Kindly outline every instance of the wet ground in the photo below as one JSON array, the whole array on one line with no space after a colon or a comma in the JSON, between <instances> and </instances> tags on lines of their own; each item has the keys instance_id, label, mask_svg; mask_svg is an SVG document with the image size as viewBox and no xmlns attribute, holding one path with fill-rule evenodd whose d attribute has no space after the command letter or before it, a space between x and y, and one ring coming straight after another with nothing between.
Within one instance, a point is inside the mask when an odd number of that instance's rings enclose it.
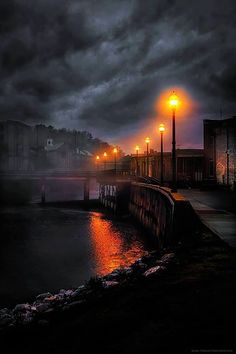
<instances>
[{"instance_id":1,"label":"wet ground","mask_svg":"<svg viewBox=\"0 0 236 354\"><path fill-rule=\"evenodd\" d=\"M107 274L117 267L128 266L153 247L143 239L140 232L130 223L107 216L101 212L93 212L81 210L74 208L64 208L42 207L34 205L26 207L6 207L0 209L1 229L0 266L0 277L1 281L0 294L0 307L12 305L19 302L30 301L35 295L47 291L55 292L63 288L69 288L78 286L88 280L91 276Z\"/></svg>"},{"instance_id":2,"label":"wet ground","mask_svg":"<svg viewBox=\"0 0 236 354\"><path fill-rule=\"evenodd\" d=\"M224 190L218 190L204 191L196 189L191 189L187 190L180 190L180 193L184 195L190 202L204 224L208 227L215 233L232 247L236 249L236 194L230 191Z\"/></svg>"}]
</instances>

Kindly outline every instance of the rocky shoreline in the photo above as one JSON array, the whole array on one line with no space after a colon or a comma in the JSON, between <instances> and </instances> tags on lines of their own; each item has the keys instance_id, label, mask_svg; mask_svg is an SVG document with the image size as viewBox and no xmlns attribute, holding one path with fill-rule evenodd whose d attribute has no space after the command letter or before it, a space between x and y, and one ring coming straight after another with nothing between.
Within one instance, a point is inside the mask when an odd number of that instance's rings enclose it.
<instances>
[{"instance_id":1,"label":"rocky shoreline","mask_svg":"<svg viewBox=\"0 0 236 354\"><path fill-rule=\"evenodd\" d=\"M0 310L0 331L8 330L19 327L33 324L44 325L48 324L52 315L56 313L64 312L68 310L82 308L86 306L92 301L100 299L106 295L110 289L125 287L143 278L147 278L160 275L167 270L169 265L175 262L175 253L167 253L160 256L159 252L153 251L139 259L129 267L116 269L111 273L105 276L92 278L84 285L71 289L61 289L56 295L49 292L38 295L33 303L28 303L18 304L12 309L4 308Z\"/></svg>"}]
</instances>

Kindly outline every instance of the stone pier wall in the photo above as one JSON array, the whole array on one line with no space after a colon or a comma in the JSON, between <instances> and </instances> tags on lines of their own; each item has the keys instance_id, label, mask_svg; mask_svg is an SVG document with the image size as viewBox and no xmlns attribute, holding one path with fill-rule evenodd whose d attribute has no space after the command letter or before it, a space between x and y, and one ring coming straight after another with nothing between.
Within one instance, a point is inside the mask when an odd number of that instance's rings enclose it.
<instances>
[{"instance_id":1,"label":"stone pier wall","mask_svg":"<svg viewBox=\"0 0 236 354\"><path fill-rule=\"evenodd\" d=\"M190 237L192 232L199 221L190 203L180 193L172 193L170 189L154 185L135 182L127 183L108 183L100 184L100 203L105 207L119 213L124 214L130 213L148 232L147 234L152 235L158 243L158 248L161 250L175 246L177 243L187 237Z\"/></svg>"},{"instance_id":2,"label":"stone pier wall","mask_svg":"<svg viewBox=\"0 0 236 354\"><path fill-rule=\"evenodd\" d=\"M129 182L117 181L112 182L100 183L99 196L100 203L105 207L115 212L125 214L125 213L129 213L129 207L130 193L131 183Z\"/></svg>"},{"instance_id":3,"label":"stone pier wall","mask_svg":"<svg viewBox=\"0 0 236 354\"><path fill-rule=\"evenodd\" d=\"M197 222L197 218L189 202L181 195L177 193L171 193L170 189L159 187L159 186L133 182L131 188L129 208L131 213L149 232L152 235L156 238L160 249L169 248L177 244L180 240L189 235L190 235L195 223Z\"/></svg>"}]
</instances>

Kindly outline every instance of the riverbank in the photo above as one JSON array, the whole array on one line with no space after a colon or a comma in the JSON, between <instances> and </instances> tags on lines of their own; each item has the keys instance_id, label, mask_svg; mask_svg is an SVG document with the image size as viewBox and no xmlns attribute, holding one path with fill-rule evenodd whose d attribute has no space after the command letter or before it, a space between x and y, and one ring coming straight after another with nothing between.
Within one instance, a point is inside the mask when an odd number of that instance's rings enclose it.
<instances>
[{"instance_id":1,"label":"riverbank","mask_svg":"<svg viewBox=\"0 0 236 354\"><path fill-rule=\"evenodd\" d=\"M149 353L161 353L180 349L182 353L197 350L233 350L234 336L235 271L235 252L216 236L203 227L189 240L175 251L174 261L169 264L164 271L155 271L147 276L134 277L132 282L125 282L120 286L110 284L105 292L100 293L99 282L93 281L92 287L98 287L97 296L92 296L87 304L76 304L61 311L47 314L36 323L8 329L1 334L1 348L3 353L16 353L13 344L17 343L17 352L22 353ZM147 271L143 270L142 275Z\"/></svg>"}]
</instances>

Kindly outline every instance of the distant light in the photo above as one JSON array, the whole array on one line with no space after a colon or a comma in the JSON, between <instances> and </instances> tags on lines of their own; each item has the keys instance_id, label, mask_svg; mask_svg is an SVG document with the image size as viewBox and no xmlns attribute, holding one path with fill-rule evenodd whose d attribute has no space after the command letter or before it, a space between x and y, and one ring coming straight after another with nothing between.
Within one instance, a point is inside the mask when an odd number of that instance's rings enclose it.
<instances>
[{"instance_id":1,"label":"distant light","mask_svg":"<svg viewBox=\"0 0 236 354\"><path fill-rule=\"evenodd\" d=\"M149 144L150 142L150 138L148 136L145 140L146 144Z\"/></svg>"},{"instance_id":2,"label":"distant light","mask_svg":"<svg viewBox=\"0 0 236 354\"><path fill-rule=\"evenodd\" d=\"M159 127L159 132L161 132L161 133L165 131L165 125L164 124L160 124Z\"/></svg>"},{"instance_id":3,"label":"distant light","mask_svg":"<svg viewBox=\"0 0 236 354\"><path fill-rule=\"evenodd\" d=\"M179 102L178 96L174 93L176 92L174 90L173 92L169 99L169 104L172 108L176 108L178 106Z\"/></svg>"},{"instance_id":4,"label":"distant light","mask_svg":"<svg viewBox=\"0 0 236 354\"><path fill-rule=\"evenodd\" d=\"M97 154L96 159L97 160L101 159L100 158Z\"/></svg>"},{"instance_id":5,"label":"distant light","mask_svg":"<svg viewBox=\"0 0 236 354\"><path fill-rule=\"evenodd\" d=\"M117 148L114 148L113 150L113 154L114 152L115 154L118 152Z\"/></svg>"},{"instance_id":6,"label":"distant light","mask_svg":"<svg viewBox=\"0 0 236 354\"><path fill-rule=\"evenodd\" d=\"M135 149L137 152L138 152L140 148L139 148L138 144Z\"/></svg>"},{"instance_id":7,"label":"distant light","mask_svg":"<svg viewBox=\"0 0 236 354\"><path fill-rule=\"evenodd\" d=\"M105 157L107 157L107 153L105 151L103 155Z\"/></svg>"}]
</instances>

